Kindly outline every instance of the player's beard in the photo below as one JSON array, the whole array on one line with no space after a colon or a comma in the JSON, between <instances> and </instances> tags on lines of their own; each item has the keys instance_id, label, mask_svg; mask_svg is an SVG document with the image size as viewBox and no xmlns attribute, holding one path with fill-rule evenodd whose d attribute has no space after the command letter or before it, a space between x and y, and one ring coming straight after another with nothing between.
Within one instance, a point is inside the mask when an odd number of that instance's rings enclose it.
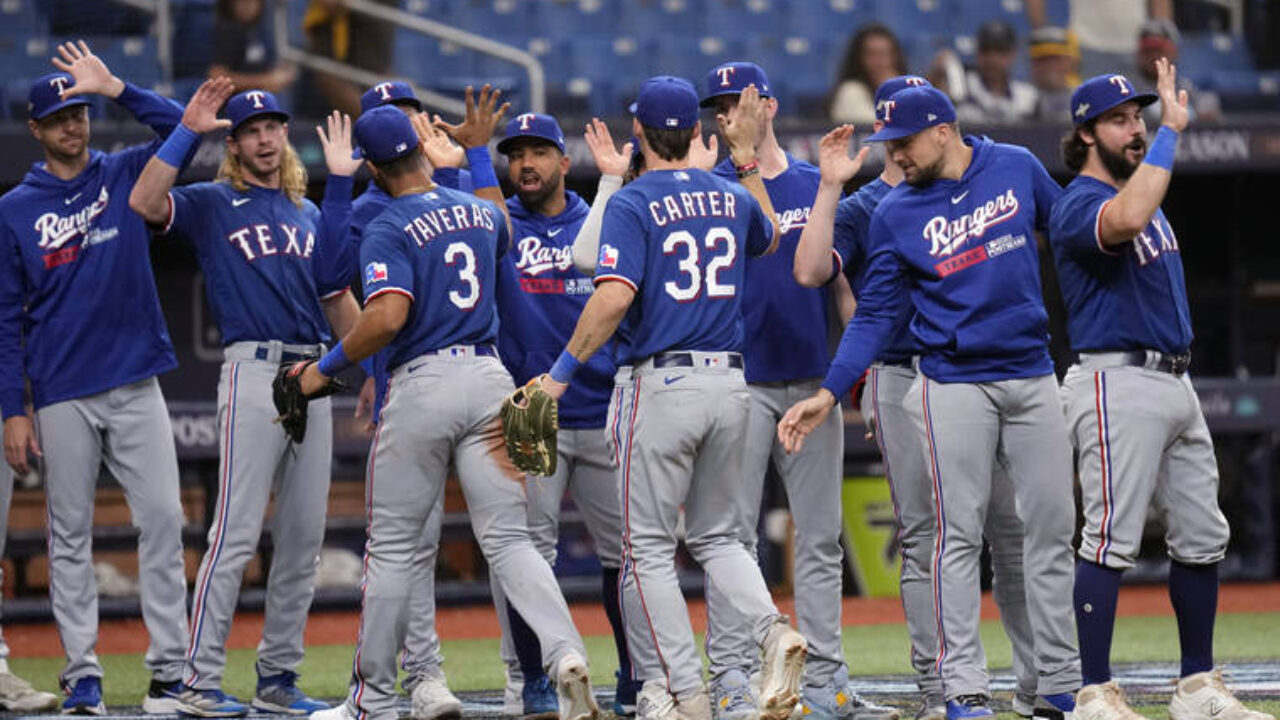
<instances>
[{"instance_id":1,"label":"player's beard","mask_svg":"<svg viewBox=\"0 0 1280 720\"><path fill-rule=\"evenodd\" d=\"M941 176L944 166L945 156L941 154L935 162L927 166L914 166L914 175L908 173L905 178L908 184L917 188L922 188L930 185Z\"/></svg>"},{"instance_id":2,"label":"player's beard","mask_svg":"<svg viewBox=\"0 0 1280 720\"><path fill-rule=\"evenodd\" d=\"M548 177L538 176L541 181L536 190L527 190L517 189L517 194L523 206L527 209L537 212L548 204L551 198L561 191L563 180L561 170L557 167Z\"/></svg>"},{"instance_id":3,"label":"player's beard","mask_svg":"<svg viewBox=\"0 0 1280 720\"><path fill-rule=\"evenodd\" d=\"M1141 163L1146 149L1145 138L1136 138L1121 147L1119 151L1113 151L1100 141L1096 143L1099 159L1107 171L1115 180L1122 181L1129 179ZM1127 154L1130 149L1138 151L1140 157L1136 161L1129 158Z\"/></svg>"}]
</instances>

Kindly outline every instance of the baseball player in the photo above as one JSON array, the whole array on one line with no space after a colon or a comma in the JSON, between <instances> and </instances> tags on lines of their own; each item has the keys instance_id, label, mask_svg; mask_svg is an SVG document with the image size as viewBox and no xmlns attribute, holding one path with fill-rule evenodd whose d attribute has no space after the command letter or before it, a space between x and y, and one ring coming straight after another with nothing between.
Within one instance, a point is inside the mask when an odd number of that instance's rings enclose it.
<instances>
[{"instance_id":1,"label":"baseball player","mask_svg":"<svg viewBox=\"0 0 1280 720\"><path fill-rule=\"evenodd\" d=\"M449 689L443 669L443 658L435 625L435 602L434 587L436 560L443 517L443 504L433 510L431 521L422 537L419 559L413 565L420 575L418 588L413 594L401 664L406 673L404 685L412 700L412 716L420 720L455 717L461 713L462 705ZM462 149L451 142L445 133L424 122L421 126L431 134L422 141L433 171L433 181L458 190L460 182L470 189L469 173L458 169L462 159ZM379 352L362 363L368 376L360 395L356 417L369 413L372 425L376 425L385 396L388 377L386 352ZM411 118L421 113L422 106L407 83L400 81L384 81L372 87L361 96L361 112L385 105L395 106ZM352 204L351 243L357 254L365 227L385 209L393 198L374 180ZM352 262L351 272L359 279L358 263Z\"/></svg>"},{"instance_id":2,"label":"baseball player","mask_svg":"<svg viewBox=\"0 0 1280 720\"><path fill-rule=\"evenodd\" d=\"M249 89L225 100L233 91L228 79L207 80L188 104L181 125L147 165L131 194L130 205L150 223L193 244L225 346L218 393L220 480L216 509L192 602L191 629L180 711L205 718L246 715L247 707L221 690L226 644L246 564L256 551L268 502L274 494L272 562L268 577L264 627L256 665L258 680L252 706L262 711L301 715L329 706L307 697L297 686L297 667L304 657L303 636L325 524L332 449L330 404L326 398L312 406L304 441L295 443L275 421L271 384L281 363L320 355L330 338L328 324L342 332L358 312L347 286L349 261L345 261L353 174L359 163L351 157L350 120L334 114L319 133L329 171L322 211L305 198L305 169L287 139L288 115L270 92ZM179 167L172 161L190 151L203 132L227 127L226 154L216 181L173 188ZM228 120L217 120L216 111L226 100Z\"/></svg>"},{"instance_id":3,"label":"baseball player","mask_svg":"<svg viewBox=\"0 0 1280 720\"><path fill-rule=\"evenodd\" d=\"M160 141L108 154L89 150L88 94L109 96L162 137L173 131L182 116L178 104L120 80L83 42L62 44L54 64L62 71L39 78L29 91L29 129L45 155L0 202L0 401L6 460L20 476L30 471L29 452L41 460L47 500L51 604L68 663L59 678L68 695L62 706L63 713L102 714L102 668L96 655L98 608L91 550L95 485L103 462L125 490L134 525L139 528L139 572L142 613L151 640L145 660L153 679L142 705L146 712L173 712L182 665L186 623L178 467L169 416L155 375L176 368L176 360L159 305L149 258L150 233L125 202L130 188ZM38 437L25 405L24 384L29 381Z\"/></svg>"},{"instance_id":4,"label":"baseball player","mask_svg":"<svg viewBox=\"0 0 1280 720\"><path fill-rule=\"evenodd\" d=\"M788 456L776 440L776 424L791 403L813 394L826 370L829 354L826 337L833 294L851 294L843 276L816 289L800 286L793 278L795 247L819 184L819 168L790 156L779 146L772 125L779 106L763 69L752 62L729 62L708 72L701 106L713 108L721 126L735 117L741 91L750 84L759 89L766 115L753 141L759 173L778 217L781 233L778 253L745 261L743 312L745 378L751 393L751 407L745 440L744 481L734 497L743 518L744 542L754 557L764 482L771 458L784 483L792 513L804 521L796 523L795 578L798 627L809 643L802 700L804 715L820 720L851 716L863 720L895 720L899 712L867 702L851 687L843 656L841 625L843 555L839 477L843 467L843 422L833 414L816 431L803 452ZM721 720L743 720L755 711L749 682L750 634L733 625L729 631L708 633L712 704ZM733 158L725 158L713 172L731 182L738 178ZM714 612L726 607L713 586L708 590L708 607Z\"/></svg>"},{"instance_id":5,"label":"baseball player","mask_svg":"<svg viewBox=\"0 0 1280 720\"><path fill-rule=\"evenodd\" d=\"M1101 720L1137 720L1110 674L1109 657L1121 574L1134 563L1152 502L1166 529L1165 539L1170 557L1169 592L1179 628L1182 673L1167 710L1172 720L1271 720L1271 716L1245 708L1226 687L1220 671L1214 668L1212 639L1218 592L1218 567L1228 543L1229 527L1217 504L1218 476L1211 437L1187 372L1192 333L1178 240L1160 206L1171 179L1177 136L1188 124L1187 91L1177 91L1175 67L1164 58L1157 61L1157 94L1139 93L1124 75L1101 75L1084 82L1071 96L1073 128L1062 146L1065 163L1078 173L1052 211L1049 233L1068 313L1068 336L1079 361L1070 367L1062 386L1062 401L1071 440L1076 449L1085 522L1076 569L1074 600L1084 685L1077 697L1079 712ZM1141 110L1159 100L1161 126L1149 142Z\"/></svg>"},{"instance_id":6,"label":"baseball player","mask_svg":"<svg viewBox=\"0 0 1280 720\"><path fill-rule=\"evenodd\" d=\"M689 166L689 143L700 134L697 94L691 83L668 75L643 82L634 110L633 131L639 138L647 172L610 198L603 222L595 289L568 344L541 382L556 397L564 394L572 377L622 324L626 343L618 345L618 363L634 367L623 462L623 554L640 607L627 613L630 639L648 633L655 645L668 690L684 718L711 718L711 709L685 605L675 574L676 525L681 504L685 510L686 545L733 614L746 618L753 638L764 653L759 711L766 720L787 718L797 702L806 642L776 611L755 561L740 542L741 520L732 496L742 470L741 444L747 423L749 396L742 374L741 294L744 271L738 255L763 255L776 249L778 228L756 166L753 141L765 111L754 85L744 91L740 113L724 126L746 187L728 183Z\"/></svg>"},{"instance_id":7,"label":"baseball player","mask_svg":"<svg viewBox=\"0 0 1280 720\"><path fill-rule=\"evenodd\" d=\"M514 386L496 355L495 266L510 237L504 213L494 202L434 185L409 118L394 108L375 108L364 114L355 127L360 149L375 175L395 199L366 229L361 249L366 305L353 330L317 364L307 364L301 375L303 390L312 393L343 367L386 346L390 348L391 387L375 438L367 477L370 522L360 634L356 649L350 695L342 705L315 715L318 720L394 717L395 652L403 642L414 555L422 532L441 492L450 461L456 466L467 501L474 530L488 562L512 604L538 633L546 664L554 669L563 720L586 720L599 714L591 692L583 647L550 567L538 553L528 533L522 475L511 465L502 440L497 408ZM486 145L507 106L494 111L496 96L485 86L476 105L468 88L466 121L447 130L467 151L476 191L501 197Z\"/></svg>"},{"instance_id":8,"label":"baseball player","mask_svg":"<svg viewBox=\"0 0 1280 720\"><path fill-rule=\"evenodd\" d=\"M979 560L984 529L1012 527L1024 532L1024 565L1038 570L1025 578L1025 595L1032 626L1041 700L1063 714L1071 711L1081 676L1065 603L1070 594L1070 549L1073 521L1069 456L1047 345L1047 317L1041 297L1034 231L1047 226L1049 209L1062 191L1027 150L959 134L954 107L944 93L930 87L910 87L897 92L883 105L883 128L869 139L886 142L886 156L902 168L906 182L888 192L872 214L866 275L856 311L819 392L790 408L779 425L779 436L793 452L883 351L914 305L909 328L920 346L919 375L904 400L925 439L936 512L933 585L938 641L937 667L946 689L948 720L991 717L988 677L979 632Z\"/></svg>"},{"instance_id":9,"label":"baseball player","mask_svg":"<svg viewBox=\"0 0 1280 720\"><path fill-rule=\"evenodd\" d=\"M590 278L572 267L573 244L589 212L587 202L563 186L570 164L560 126L552 116L529 113L512 118L497 149L508 159L508 177L517 193L506 201L514 238L510 251L501 258L497 268L498 350L516 385L523 385L551 364L566 341L594 288ZM568 489L592 537L601 563L603 604L612 627L619 660L615 705L616 714L633 714L639 685L631 668L618 597L621 527L619 486L604 430L614 374L613 347L611 342L584 367L581 380L559 403L558 463L555 475L545 478L531 476L525 483L529 502L529 528L540 554L554 566L562 499ZM516 612L508 615L523 677L524 715L540 709L536 694L552 687L542 670L536 638ZM555 712L554 691L541 704Z\"/></svg>"}]
</instances>

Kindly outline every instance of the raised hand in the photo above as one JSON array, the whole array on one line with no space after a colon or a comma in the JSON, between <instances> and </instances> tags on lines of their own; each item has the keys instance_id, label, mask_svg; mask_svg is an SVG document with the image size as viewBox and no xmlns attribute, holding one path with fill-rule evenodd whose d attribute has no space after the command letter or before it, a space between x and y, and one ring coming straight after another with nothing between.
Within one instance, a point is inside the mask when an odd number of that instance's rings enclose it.
<instances>
[{"instance_id":1,"label":"raised hand","mask_svg":"<svg viewBox=\"0 0 1280 720\"><path fill-rule=\"evenodd\" d=\"M440 129L422 112L410 118L418 135L421 149L431 165L435 168L447 167L452 168L459 168L464 164L465 153L462 147L452 141L446 133ZM434 115L434 122L441 122L439 115Z\"/></svg>"},{"instance_id":2,"label":"raised hand","mask_svg":"<svg viewBox=\"0 0 1280 720\"><path fill-rule=\"evenodd\" d=\"M101 59L91 52L87 44L82 40L75 43L67 42L58 46L59 57L52 58L52 64L58 69L71 75L74 81L74 85L63 90L61 95L63 99L86 94L98 94L113 98L117 97L123 92L125 85L121 79L115 76Z\"/></svg>"},{"instance_id":3,"label":"raised hand","mask_svg":"<svg viewBox=\"0 0 1280 720\"><path fill-rule=\"evenodd\" d=\"M633 148L631 141L624 144L620 150L616 150L607 125L598 118L592 118L591 122L585 127L584 138L591 152L597 167L602 175L610 175L621 176L625 174L630 165Z\"/></svg>"},{"instance_id":4,"label":"raised hand","mask_svg":"<svg viewBox=\"0 0 1280 720\"><path fill-rule=\"evenodd\" d=\"M761 129L767 121L766 114L766 105L754 84L749 84L740 95L736 109L731 114L717 113L716 120L720 130L728 142L736 164L742 164L754 159L757 140Z\"/></svg>"},{"instance_id":5,"label":"raised hand","mask_svg":"<svg viewBox=\"0 0 1280 720\"><path fill-rule=\"evenodd\" d=\"M361 159L353 158L352 127L350 116L334 110L327 119L327 133L321 125L316 128L323 150L327 167L331 175L352 176L362 163Z\"/></svg>"},{"instance_id":6,"label":"raised hand","mask_svg":"<svg viewBox=\"0 0 1280 720\"><path fill-rule=\"evenodd\" d=\"M854 126L845 123L824 135L820 142L819 151L819 163L821 178L824 182L838 183L842 186L854 177L861 168L869 149L866 145L853 157L849 156L850 143L854 133Z\"/></svg>"},{"instance_id":7,"label":"raised hand","mask_svg":"<svg viewBox=\"0 0 1280 720\"><path fill-rule=\"evenodd\" d=\"M695 137L691 142L688 157L691 167L704 170L709 172L713 170L719 159L718 136L714 134L703 134L707 144Z\"/></svg>"},{"instance_id":8,"label":"raised hand","mask_svg":"<svg viewBox=\"0 0 1280 720\"><path fill-rule=\"evenodd\" d=\"M1186 90L1178 90L1176 82L1176 66L1166 58L1160 58L1156 61L1157 77L1156 89L1161 101L1161 124L1175 131L1180 132L1186 128L1190 118L1188 108L1189 98Z\"/></svg>"},{"instance_id":9,"label":"raised hand","mask_svg":"<svg viewBox=\"0 0 1280 720\"><path fill-rule=\"evenodd\" d=\"M795 404L787 411L778 425L778 437L787 453L800 452L806 436L821 424L835 405L831 393L824 388L813 395Z\"/></svg>"},{"instance_id":10,"label":"raised hand","mask_svg":"<svg viewBox=\"0 0 1280 720\"><path fill-rule=\"evenodd\" d=\"M186 106L181 123L194 132L203 133L222 128L229 128L231 124L230 120L217 118L217 113L234 92L235 86L229 78L222 76L217 78L206 80L199 87Z\"/></svg>"},{"instance_id":11,"label":"raised hand","mask_svg":"<svg viewBox=\"0 0 1280 720\"><path fill-rule=\"evenodd\" d=\"M473 96L473 88L469 85L465 91L465 118L461 124L452 125L437 117L434 124L465 148L479 147L487 145L493 135L496 128L510 108L510 103L497 104L502 92L493 88L487 84L481 88L478 98Z\"/></svg>"}]
</instances>

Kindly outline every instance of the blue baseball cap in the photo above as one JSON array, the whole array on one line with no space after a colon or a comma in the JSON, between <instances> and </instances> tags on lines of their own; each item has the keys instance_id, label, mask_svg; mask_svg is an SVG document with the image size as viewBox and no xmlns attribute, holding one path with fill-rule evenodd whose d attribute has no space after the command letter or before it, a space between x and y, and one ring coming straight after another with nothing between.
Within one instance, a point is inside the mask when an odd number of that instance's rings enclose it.
<instances>
[{"instance_id":1,"label":"blue baseball cap","mask_svg":"<svg viewBox=\"0 0 1280 720\"><path fill-rule=\"evenodd\" d=\"M75 83L71 75L63 72L58 72L39 77L30 88L28 99L28 112L32 119L39 120L67 107L91 104L87 97L79 95L63 100L61 93L66 89L72 87Z\"/></svg>"},{"instance_id":2,"label":"blue baseball cap","mask_svg":"<svg viewBox=\"0 0 1280 720\"><path fill-rule=\"evenodd\" d=\"M884 124L880 131L867 138L867 142L879 142L903 138L940 124L949 123L956 121L956 109L947 95L932 86L916 86L899 90L884 102L877 115Z\"/></svg>"},{"instance_id":3,"label":"blue baseball cap","mask_svg":"<svg viewBox=\"0 0 1280 720\"><path fill-rule=\"evenodd\" d=\"M629 108L643 126L658 129L691 129L698 123L699 103L696 91L692 83L682 78L665 75L650 78L641 84L637 100Z\"/></svg>"},{"instance_id":4,"label":"blue baseball cap","mask_svg":"<svg viewBox=\"0 0 1280 720\"><path fill-rule=\"evenodd\" d=\"M408 83L401 81L384 81L373 86L361 96L361 113L367 112L373 108L387 104L405 104L412 105L416 110L422 111L422 102L415 97L412 87Z\"/></svg>"},{"instance_id":5,"label":"blue baseball cap","mask_svg":"<svg viewBox=\"0 0 1280 720\"><path fill-rule=\"evenodd\" d=\"M550 115L530 113L524 113L510 120L506 126L504 139L497 144L498 153L508 154L516 142L522 138L535 138L549 142L557 147L562 154L566 150L563 132L555 119Z\"/></svg>"},{"instance_id":6,"label":"blue baseball cap","mask_svg":"<svg viewBox=\"0 0 1280 720\"><path fill-rule=\"evenodd\" d=\"M1158 95L1151 93L1137 93L1133 85L1125 76L1117 74L1105 74L1096 76L1085 81L1072 93L1070 107L1073 122L1077 125L1082 125L1096 118L1105 112L1126 102L1135 101L1141 108L1158 101Z\"/></svg>"},{"instance_id":7,"label":"blue baseball cap","mask_svg":"<svg viewBox=\"0 0 1280 720\"><path fill-rule=\"evenodd\" d=\"M883 121L882 112L884 103L898 91L911 87L932 87L931 83L925 78L915 75L902 75L885 80L876 90L874 99L877 120Z\"/></svg>"},{"instance_id":8,"label":"blue baseball cap","mask_svg":"<svg viewBox=\"0 0 1280 720\"><path fill-rule=\"evenodd\" d=\"M377 164L385 164L406 156L419 146L419 139L411 121L404 113L392 106L380 106L363 113L354 125L353 133L356 146L352 156L358 159L362 157Z\"/></svg>"},{"instance_id":9,"label":"blue baseball cap","mask_svg":"<svg viewBox=\"0 0 1280 720\"><path fill-rule=\"evenodd\" d=\"M725 95L738 95L749 85L754 84L762 97L773 97L768 79L762 67L750 62L730 62L718 66L709 72L706 78L706 94L700 104L701 108L713 105L715 98Z\"/></svg>"},{"instance_id":10,"label":"blue baseball cap","mask_svg":"<svg viewBox=\"0 0 1280 720\"><path fill-rule=\"evenodd\" d=\"M262 90L249 90L233 96L227 102L227 116L232 121L231 131L233 135L245 122L261 116L268 115L277 117L283 122L287 122L291 116L282 109L274 93Z\"/></svg>"}]
</instances>

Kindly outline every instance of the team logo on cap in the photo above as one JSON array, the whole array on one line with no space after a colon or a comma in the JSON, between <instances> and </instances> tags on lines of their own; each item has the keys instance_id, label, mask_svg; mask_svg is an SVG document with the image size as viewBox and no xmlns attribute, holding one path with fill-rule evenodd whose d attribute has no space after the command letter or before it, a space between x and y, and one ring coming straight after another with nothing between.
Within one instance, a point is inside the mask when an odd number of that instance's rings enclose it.
<instances>
[{"instance_id":1,"label":"team logo on cap","mask_svg":"<svg viewBox=\"0 0 1280 720\"><path fill-rule=\"evenodd\" d=\"M1128 95L1132 93L1132 90L1127 79L1120 75L1113 75L1108 78L1109 82L1116 85L1122 95Z\"/></svg>"},{"instance_id":2,"label":"team logo on cap","mask_svg":"<svg viewBox=\"0 0 1280 720\"><path fill-rule=\"evenodd\" d=\"M252 101L254 109L261 109L265 107L263 101L265 97L265 92L256 90L246 93L246 97Z\"/></svg>"},{"instance_id":3,"label":"team logo on cap","mask_svg":"<svg viewBox=\"0 0 1280 720\"><path fill-rule=\"evenodd\" d=\"M378 92L384 101L391 99L390 91L393 83L387 82L377 84L373 89Z\"/></svg>"},{"instance_id":4,"label":"team logo on cap","mask_svg":"<svg viewBox=\"0 0 1280 720\"><path fill-rule=\"evenodd\" d=\"M718 68L714 71L720 78L720 87L729 87L731 84L730 78L735 74L737 68L730 66Z\"/></svg>"},{"instance_id":5,"label":"team logo on cap","mask_svg":"<svg viewBox=\"0 0 1280 720\"><path fill-rule=\"evenodd\" d=\"M896 101L888 100L883 103L883 112L884 116L883 121L888 124L891 120L891 115L892 111L896 106Z\"/></svg>"},{"instance_id":6,"label":"team logo on cap","mask_svg":"<svg viewBox=\"0 0 1280 720\"><path fill-rule=\"evenodd\" d=\"M50 85L57 88L58 95L61 96L71 78L60 76L56 76L50 79Z\"/></svg>"},{"instance_id":7,"label":"team logo on cap","mask_svg":"<svg viewBox=\"0 0 1280 720\"><path fill-rule=\"evenodd\" d=\"M530 129L530 125L535 118L535 115L531 113L525 113L516 118L520 125L521 131L527 131Z\"/></svg>"}]
</instances>

